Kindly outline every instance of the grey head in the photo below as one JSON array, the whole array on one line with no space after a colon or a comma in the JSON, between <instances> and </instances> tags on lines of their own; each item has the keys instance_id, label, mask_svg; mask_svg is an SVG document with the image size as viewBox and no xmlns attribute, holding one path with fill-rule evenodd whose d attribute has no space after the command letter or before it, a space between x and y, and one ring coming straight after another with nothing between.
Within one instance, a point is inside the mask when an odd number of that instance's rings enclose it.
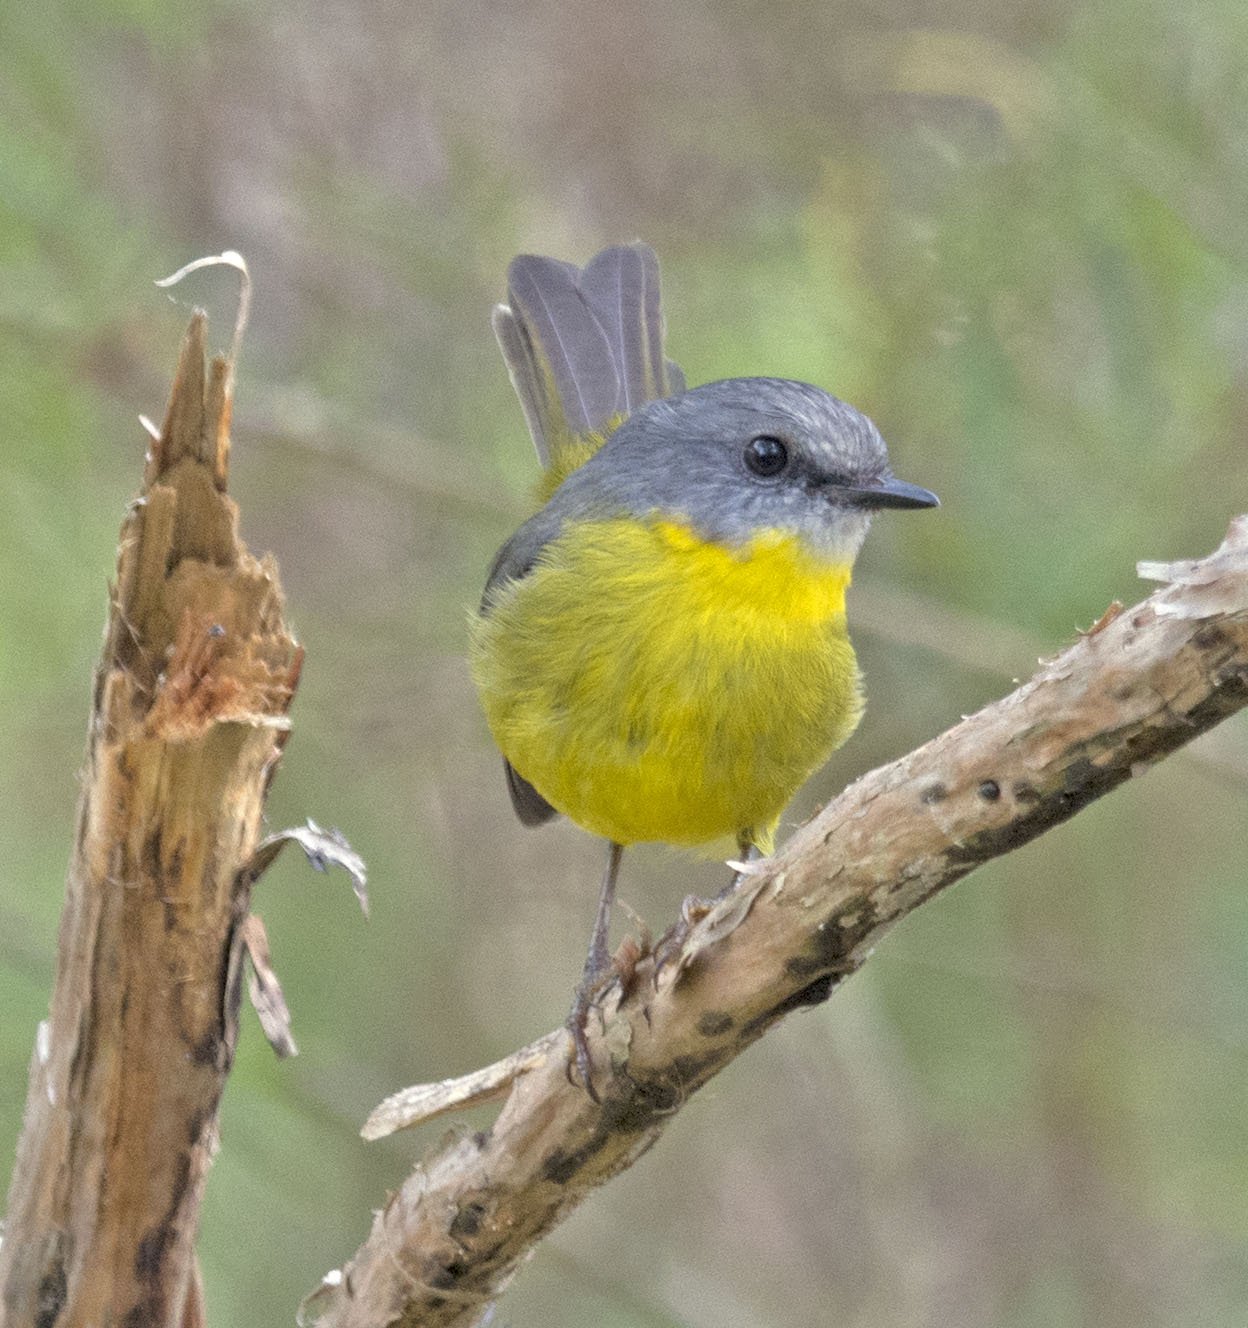
<instances>
[{"instance_id":1,"label":"grey head","mask_svg":"<svg viewBox=\"0 0 1248 1328\"><path fill-rule=\"evenodd\" d=\"M935 494L892 476L885 445L875 425L858 410L816 387L796 381L768 378L741 378L711 383L644 405L628 418L593 457L566 479L543 508L518 529L498 553L485 587L481 609L486 613L499 586L526 575L566 522L622 516L676 518L706 539L739 548L764 529L797 534L813 552L831 562L852 563L867 533L872 513L883 508L921 508L939 505Z\"/></svg>"},{"instance_id":2,"label":"grey head","mask_svg":"<svg viewBox=\"0 0 1248 1328\"><path fill-rule=\"evenodd\" d=\"M543 526L562 525L563 520L595 514L664 515L683 519L705 538L733 546L744 544L762 528L796 533L816 551L831 560L852 561L865 537L872 512L885 507L916 508L938 505L934 493L893 478L885 445L873 422L853 407L810 384L773 378L741 378L710 383L645 405L627 420L600 451L566 481L551 499Z\"/></svg>"}]
</instances>

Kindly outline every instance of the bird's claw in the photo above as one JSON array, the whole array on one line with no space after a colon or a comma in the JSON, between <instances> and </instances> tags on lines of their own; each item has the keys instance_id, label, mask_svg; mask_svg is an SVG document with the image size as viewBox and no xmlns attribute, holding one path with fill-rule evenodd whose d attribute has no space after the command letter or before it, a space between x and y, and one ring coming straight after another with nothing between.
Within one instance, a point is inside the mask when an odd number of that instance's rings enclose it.
<instances>
[{"instance_id":1,"label":"bird's claw","mask_svg":"<svg viewBox=\"0 0 1248 1328\"><path fill-rule=\"evenodd\" d=\"M582 1086L595 1104L601 1104L601 1099L593 1083L593 1064L585 1028L591 1011L596 1008L599 1000L617 975L613 961L608 960L606 967L596 973L587 973L576 990L573 1003L566 1022L566 1027L572 1039L573 1052L565 1067L565 1073L569 1083L576 1087L573 1071L574 1064Z\"/></svg>"}]
</instances>

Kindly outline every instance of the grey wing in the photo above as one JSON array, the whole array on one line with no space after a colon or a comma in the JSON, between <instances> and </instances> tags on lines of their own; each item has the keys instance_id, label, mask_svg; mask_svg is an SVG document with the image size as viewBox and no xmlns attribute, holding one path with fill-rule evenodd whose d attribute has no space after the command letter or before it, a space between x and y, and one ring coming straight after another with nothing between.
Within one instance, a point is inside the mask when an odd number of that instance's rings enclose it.
<instances>
[{"instance_id":1,"label":"grey wing","mask_svg":"<svg viewBox=\"0 0 1248 1328\"><path fill-rule=\"evenodd\" d=\"M557 817L559 813L532 785L521 776L504 757L504 768L508 790L514 810L521 824L527 827L535 827Z\"/></svg>"},{"instance_id":2,"label":"grey wing","mask_svg":"<svg viewBox=\"0 0 1248 1328\"><path fill-rule=\"evenodd\" d=\"M557 534L562 522L544 508L516 531L495 557L483 593L479 611L483 616L488 614L494 595L503 585L523 578L532 569L545 545ZM514 810L521 824L527 827L538 826L558 816L558 811L504 758L504 769L508 791Z\"/></svg>"},{"instance_id":3,"label":"grey wing","mask_svg":"<svg viewBox=\"0 0 1248 1328\"><path fill-rule=\"evenodd\" d=\"M497 552L489 571L478 610L483 616L488 613L496 593L506 583L522 579L531 571L544 549L561 531L564 520L563 513L553 501L540 510L520 526Z\"/></svg>"}]
</instances>

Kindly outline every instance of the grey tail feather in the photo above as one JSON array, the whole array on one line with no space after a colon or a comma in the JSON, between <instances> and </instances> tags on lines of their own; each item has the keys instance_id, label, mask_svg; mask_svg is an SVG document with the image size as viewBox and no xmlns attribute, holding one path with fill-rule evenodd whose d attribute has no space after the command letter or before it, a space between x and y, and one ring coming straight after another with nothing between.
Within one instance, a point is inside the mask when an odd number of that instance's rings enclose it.
<instances>
[{"instance_id":1,"label":"grey tail feather","mask_svg":"<svg viewBox=\"0 0 1248 1328\"><path fill-rule=\"evenodd\" d=\"M648 319L651 304L658 302L649 298L652 289L657 297L657 264L652 251L638 246L615 246L602 251L591 260L581 275L580 287L583 297L606 334L620 383L619 410L627 414L654 397L656 384L650 375L649 334Z\"/></svg>"},{"instance_id":2,"label":"grey tail feather","mask_svg":"<svg viewBox=\"0 0 1248 1328\"><path fill-rule=\"evenodd\" d=\"M619 410L620 381L605 332L579 290L579 270L568 263L531 255L522 255L513 260L508 270L509 304L529 339L534 365L540 370L545 358L557 400L545 401L546 380L539 372L537 384L543 406L547 443L551 443L550 430L562 423L571 434L584 434L599 428Z\"/></svg>"},{"instance_id":3,"label":"grey tail feather","mask_svg":"<svg viewBox=\"0 0 1248 1328\"><path fill-rule=\"evenodd\" d=\"M510 305L500 305L494 310L493 325L541 461L549 465L551 449L572 436L603 430L616 416L628 414L646 402L685 389L680 369L664 356L658 260L650 246L637 243L603 249L584 269L553 259L524 254L513 260L508 272Z\"/></svg>"},{"instance_id":4,"label":"grey tail feather","mask_svg":"<svg viewBox=\"0 0 1248 1328\"><path fill-rule=\"evenodd\" d=\"M545 406L542 376L538 368L531 343L520 321L509 306L498 304L493 310L491 324L509 372L510 380L520 402L531 437L543 468L550 464L550 449L544 425Z\"/></svg>"},{"instance_id":5,"label":"grey tail feather","mask_svg":"<svg viewBox=\"0 0 1248 1328\"><path fill-rule=\"evenodd\" d=\"M581 290L607 334L621 381L623 413L630 413L644 403L684 389L684 379L678 368L665 358L660 279L657 256L649 245L640 242L603 249L586 267L581 277Z\"/></svg>"},{"instance_id":6,"label":"grey tail feather","mask_svg":"<svg viewBox=\"0 0 1248 1328\"><path fill-rule=\"evenodd\" d=\"M514 809L519 820L525 827L535 827L556 817L560 814L538 791L521 776L508 761L504 760L504 766L508 789Z\"/></svg>"}]
</instances>

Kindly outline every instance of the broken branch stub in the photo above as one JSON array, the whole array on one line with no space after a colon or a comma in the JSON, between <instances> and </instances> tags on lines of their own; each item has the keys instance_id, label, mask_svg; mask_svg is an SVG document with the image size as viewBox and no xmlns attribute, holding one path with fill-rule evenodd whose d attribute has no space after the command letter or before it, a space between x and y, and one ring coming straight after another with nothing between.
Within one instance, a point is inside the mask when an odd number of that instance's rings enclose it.
<instances>
[{"instance_id":1,"label":"broken branch stub","mask_svg":"<svg viewBox=\"0 0 1248 1328\"><path fill-rule=\"evenodd\" d=\"M251 877L241 870L256 849L265 794L288 732L287 714L298 680L302 652L286 627L276 565L252 556L237 536L238 509L227 493L232 365L220 357L205 366L205 317L196 312L184 340L164 424L149 448L141 493L124 518L103 652L96 672L75 844L69 870L50 1019L40 1028L0 1255L0 1321L8 1328L77 1328L112 1323L173 1327L203 1320L193 1248L204 1181L216 1142L218 1105L232 1058L236 1014L226 996L231 960L248 907Z\"/></svg>"}]
</instances>

